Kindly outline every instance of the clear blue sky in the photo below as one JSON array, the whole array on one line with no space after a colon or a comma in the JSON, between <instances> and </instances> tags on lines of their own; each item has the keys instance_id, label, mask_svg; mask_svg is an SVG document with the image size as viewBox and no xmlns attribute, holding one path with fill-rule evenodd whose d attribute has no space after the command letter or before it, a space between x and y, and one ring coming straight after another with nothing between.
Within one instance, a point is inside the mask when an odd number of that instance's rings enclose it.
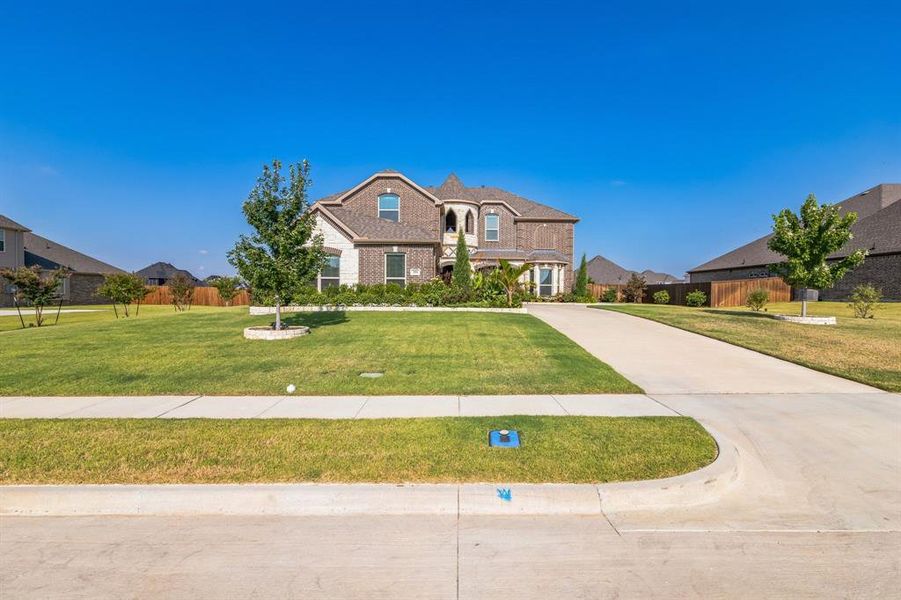
<instances>
[{"instance_id":1,"label":"clear blue sky","mask_svg":"<svg viewBox=\"0 0 901 600\"><path fill-rule=\"evenodd\" d=\"M496 185L580 215L576 251L606 256L629 268L664 270L677 274L769 230L769 215L785 206L798 206L809 191L833 202L880 182L901 180L901 2L594 2L571 4L517 2L394 3L234 3L146 2L25 3L6 0L0 18L0 211L43 235L130 270L164 259L203 276L229 270L224 255L244 226L240 206L265 160L311 160L317 197L349 187L380 168L395 168L424 184L438 184L452 169L468 184Z\"/></svg>"}]
</instances>

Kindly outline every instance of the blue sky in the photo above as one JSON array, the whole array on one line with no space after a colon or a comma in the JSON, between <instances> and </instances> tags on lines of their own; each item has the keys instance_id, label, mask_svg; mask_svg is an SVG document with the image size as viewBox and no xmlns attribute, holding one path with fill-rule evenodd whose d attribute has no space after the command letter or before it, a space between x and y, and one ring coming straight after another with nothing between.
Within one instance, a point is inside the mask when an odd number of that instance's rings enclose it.
<instances>
[{"instance_id":1,"label":"blue sky","mask_svg":"<svg viewBox=\"0 0 901 600\"><path fill-rule=\"evenodd\" d=\"M822 201L837 201L882 181L901 181L901 7L898 2L648 2L532 3L528 2L374 3L97 3L3 3L0 31L0 212L55 240L130 270L164 259L202 275L229 271L224 254L245 227L240 208L264 161L309 159L313 166L316 198L351 186L380 168L396 168L422 184L437 184L453 170L469 185L496 185L578 215L577 253L601 254L629 268L664 270L677 274L769 230L769 215L815 191Z\"/></svg>"}]
</instances>

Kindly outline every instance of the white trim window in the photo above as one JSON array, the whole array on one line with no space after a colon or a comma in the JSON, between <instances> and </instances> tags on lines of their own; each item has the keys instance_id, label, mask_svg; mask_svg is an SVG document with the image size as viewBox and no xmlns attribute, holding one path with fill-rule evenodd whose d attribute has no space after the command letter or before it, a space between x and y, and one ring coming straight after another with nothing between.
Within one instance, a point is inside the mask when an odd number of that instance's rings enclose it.
<instances>
[{"instance_id":1,"label":"white trim window","mask_svg":"<svg viewBox=\"0 0 901 600\"><path fill-rule=\"evenodd\" d=\"M378 200L378 217L384 219L396 222L399 222L399 197L397 194L389 193L379 195Z\"/></svg>"},{"instance_id":2,"label":"white trim window","mask_svg":"<svg viewBox=\"0 0 901 600\"><path fill-rule=\"evenodd\" d=\"M499 241L499 214L487 214L485 217L485 241Z\"/></svg>"},{"instance_id":3,"label":"white trim window","mask_svg":"<svg viewBox=\"0 0 901 600\"><path fill-rule=\"evenodd\" d=\"M0 229L0 252L5 252L5 231L4 229Z\"/></svg>"},{"instance_id":4,"label":"white trim window","mask_svg":"<svg viewBox=\"0 0 901 600\"><path fill-rule=\"evenodd\" d=\"M326 263L320 272L318 279L318 290L322 291L327 288L332 287L336 287L340 285L340 256L336 255L328 255Z\"/></svg>"},{"instance_id":5,"label":"white trim window","mask_svg":"<svg viewBox=\"0 0 901 600\"><path fill-rule=\"evenodd\" d=\"M549 267L541 267L539 270L539 295L541 296L548 297L553 296L553 291L554 269Z\"/></svg>"},{"instance_id":6,"label":"white trim window","mask_svg":"<svg viewBox=\"0 0 901 600\"><path fill-rule=\"evenodd\" d=\"M385 284L396 284L405 288L406 280L406 255L403 253L385 253Z\"/></svg>"}]
</instances>

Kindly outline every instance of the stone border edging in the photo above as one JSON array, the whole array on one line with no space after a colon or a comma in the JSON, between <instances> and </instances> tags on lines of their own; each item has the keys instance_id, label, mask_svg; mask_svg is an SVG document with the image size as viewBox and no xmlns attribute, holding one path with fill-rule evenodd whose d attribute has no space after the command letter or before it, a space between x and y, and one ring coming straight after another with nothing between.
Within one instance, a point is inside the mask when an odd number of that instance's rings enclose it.
<instances>
[{"instance_id":1,"label":"stone border edging","mask_svg":"<svg viewBox=\"0 0 901 600\"><path fill-rule=\"evenodd\" d=\"M0 486L0 515L10 516L115 515L278 515L301 516L453 514L466 515L597 515L607 511L618 512L688 506L715 502L740 480L738 449L715 431L707 428L720 449L714 462L694 472L670 478L645 481L603 484L289 484L192 484L146 485L97 484L85 485L20 485ZM510 501L500 498L499 490L510 490Z\"/></svg>"},{"instance_id":2,"label":"stone border edging","mask_svg":"<svg viewBox=\"0 0 901 600\"><path fill-rule=\"evenodd\" d=\"M304 306L290 306L282 307L282 313L315 312L467 312L500 313L526 314L526 308L500 308L478 307L440 307L406 306L354 306L332 305L306 305ZM275 314L275 308L263 306L249 306L249 312L250 316L268 315Z\"/></svg>"},{"instance_id":3,"label":"stone border edging","mask_svg":"<svg viewBox=\"0 0 901 600\"><path fill-rule=\"evenodd\" d=\"M809 316L805 317L793 315L789 315L773 314L772 316L775 320L800 324L819 325L837 325L837 318L833 316Z\"/></svg>"}]
</instances>

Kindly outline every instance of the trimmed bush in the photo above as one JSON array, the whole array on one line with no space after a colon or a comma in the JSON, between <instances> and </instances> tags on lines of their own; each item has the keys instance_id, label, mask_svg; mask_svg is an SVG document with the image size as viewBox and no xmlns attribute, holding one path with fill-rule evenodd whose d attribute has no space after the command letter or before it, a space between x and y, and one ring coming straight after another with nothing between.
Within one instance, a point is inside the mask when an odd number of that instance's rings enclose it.
<instances>
[{"instance_id":1,"label":"trimmed bush","mask_svg":"<svg viewBox=\"0 0 901 600\"><path fill-rule=\"evenodd\" d=\"M615 288L606 288L601 295L601 301L608 303L613 303L617 302L617 292Z\"/></svg>"},{"instance_id":2,"label":"trimmed bush","mask_svg":"<svg viewBox=\"0 0 901 600\"><path fill-rule=\"evenodd\" d=\"M862 284L855 287L850 297L851 302L847 305L853 309L856 318L873 318L881 300L881 290L870 284Z\"/></svg>"},{"instance_id":3,"label":"trimmed bush","mask_svg":"<svg viewBox=\"0 0 901 600\"><path fill-rule=\"evenodd\" d=\"M665 290L661 290L654 293L652 297L655 304L668 304L670 300L670 294Z\"/></svg>"},{"instance_id":4,"label":"trimmed bush","mask_svg":"<svg viewBox=\"0 0 901 600\"><path fill-rule=\"evenodd\" d=\"M703 291L699 290L694 290L687 293L685 298L687 306L694 307L700 307L705 305L707 301L707 295Z\"/></svg>"},{"instance_id":5,"label":"trimmed bush","mask_svg":"<svg viewBox=\"0 0 901 600\"><path fill-rule=\"evenodd\" d=\"M759 288L752 291L748 294L745 305L753 311L760 311L769 301L769 291L763 288Z\"/></svg>"}]
</instances>

